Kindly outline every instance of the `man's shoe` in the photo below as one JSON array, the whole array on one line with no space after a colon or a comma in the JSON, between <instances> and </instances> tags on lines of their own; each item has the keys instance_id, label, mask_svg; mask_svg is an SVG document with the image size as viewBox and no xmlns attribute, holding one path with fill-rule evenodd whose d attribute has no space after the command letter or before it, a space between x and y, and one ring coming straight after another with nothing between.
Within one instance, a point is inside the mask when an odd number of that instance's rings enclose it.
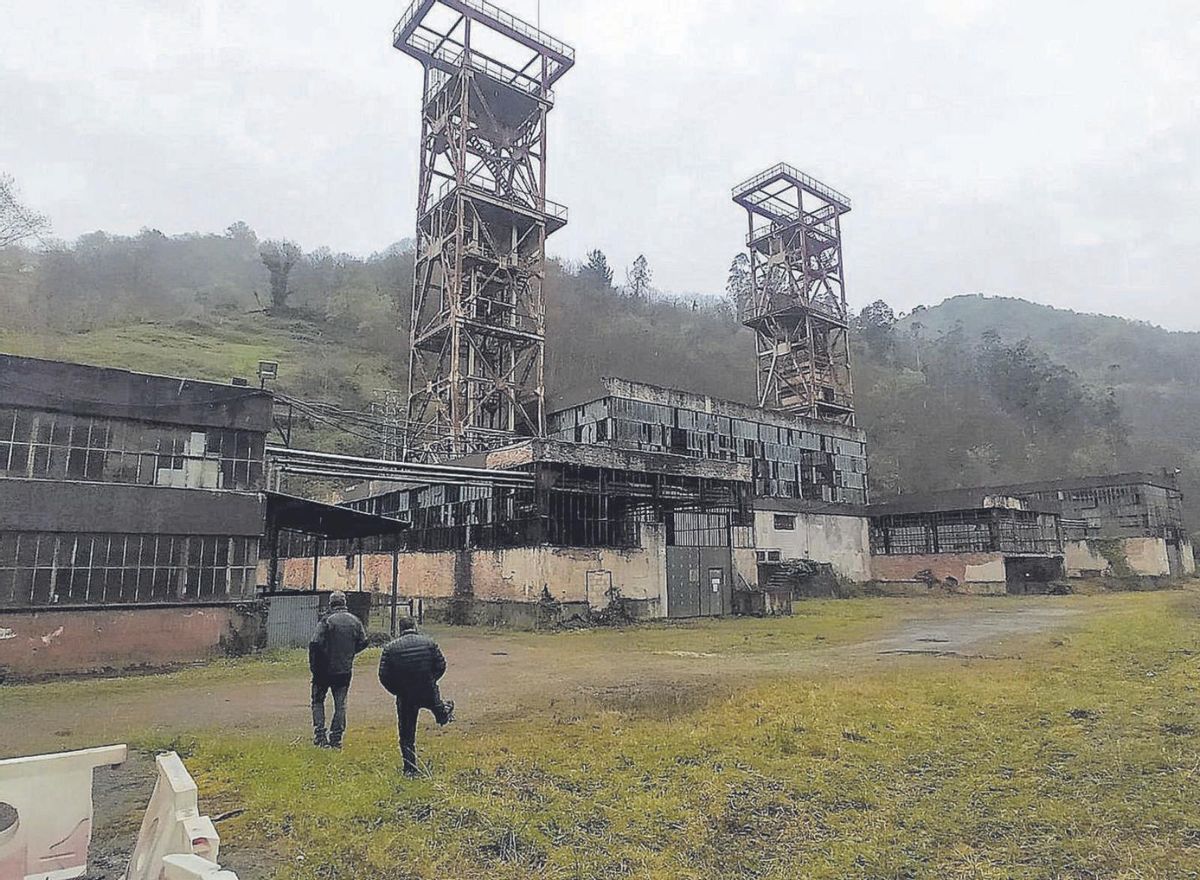
<instances>
[{"instance_id":1,"label":"man's shoe","mask_svg":"<svg viewBox=\"0 0 1200 880\"><path fill-rule=\"evenodd\" d=\"M439 726L444 726L454 721L454 715L455 703L451 700L443 702L443 710L441 716L438 720Z\"/></svg>"},{"instance_id":2,"label":"man's shoe","mask_svg":"<svg viewBox=\"0 0 1200 880\"><path fill-rule=\"evenodd\" d=\"M341 741L331 741L327 747L331 749L338 750L342 750L342 745Z\"/></svg>"}]
</instances>

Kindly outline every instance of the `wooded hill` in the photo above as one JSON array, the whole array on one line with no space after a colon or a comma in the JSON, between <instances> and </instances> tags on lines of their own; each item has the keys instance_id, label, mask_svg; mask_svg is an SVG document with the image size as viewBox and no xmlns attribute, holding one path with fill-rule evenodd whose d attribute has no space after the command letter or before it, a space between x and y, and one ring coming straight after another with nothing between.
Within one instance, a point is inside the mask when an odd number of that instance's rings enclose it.
<instances>
[{"instance_id":1,"label":"wooded hill","mask_svg":"<svg viewBox=\"0 0 1200 880\"><path fill-rule=\"evenodd\" d=\"M872 303L854 320L854 375L859 421L869 434L870 481L876 499L903 492L1112 471L1180 467L1194 522L1200 518L1200 380L1200 334L1178 333L1123 319L1078 314L1016 300L964 295L897 320L885 303ZM280 361L279 389L296 397L334 402L348 409L365 409L377 388L405 388L413 255L407 242L366 258L261 241L241 222L219 235L166 236L152 230L126 238L98 233L38 250L0 249L0 350L218 380L253 375L259 359ZM735 322L728 297L640 295L614 286L604 256L594 252L582 266L550 262L547 281L549 398L606 374L751 402L754 398L753 336ZM315 426L305 440L343 451L372 452L360 437Z\"/></svg>"}]
</instances>

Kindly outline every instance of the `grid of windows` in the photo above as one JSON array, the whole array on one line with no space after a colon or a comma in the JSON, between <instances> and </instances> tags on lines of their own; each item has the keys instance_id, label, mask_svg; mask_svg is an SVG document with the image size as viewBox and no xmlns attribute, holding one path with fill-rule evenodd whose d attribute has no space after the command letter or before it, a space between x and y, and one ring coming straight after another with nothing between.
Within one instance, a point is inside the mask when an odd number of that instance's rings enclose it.
<instances>
[{"instance_id":1,"label":"grid of windows","mask_svg":"<svg viewBox=\"0 0 1200 880\"><path fill-rule=\"evenodd\" d=\"M1003 510L993 509L882 515L872 517L870 535L872 555L898 555L977 552L1045 553L1061 552L1061 542L1054 516L1027 511Z\"/></svg>"},{"instance_id":2,"label":"grid of windows","mask_svg":"<svg viewBox=\"0 0 1200 880\"><path fill-rule=\"evenodd\" d=\"M41 479L76 480L196 488L253 491L263 488L264 435L257 432L229 429L195 430L188 427L0 407L0 475Z\"/></svg>"},{"instance_id":3,"label":"grid of windows","mask_svg":"<svg viewBox=\"0 0 1200 880\"><path fill-rule=\"evenodd\" d=\"M252 596L256 586L258 538L237 536L191 536L79 533L0 532L0 607L65 606L132 603L193 602L236 600Z\"/></svg>"},{"instance_id":4,"label":"grid of windows","mask_svg":"<svg viewBox=\"0 0 1200 880\"><path fill-rule=\"evenodd\" d=\"M551 439L583 443L608 443L618 446L684 455L694 458L729 461L749 460L753 463L755 495L767 497L799 498L858 505L867 503L865 444L861 441L819 433L819 426L810 431L798 424L791 427L612 396L548 415L548 429Z\"/></svg>"}]
</instances>

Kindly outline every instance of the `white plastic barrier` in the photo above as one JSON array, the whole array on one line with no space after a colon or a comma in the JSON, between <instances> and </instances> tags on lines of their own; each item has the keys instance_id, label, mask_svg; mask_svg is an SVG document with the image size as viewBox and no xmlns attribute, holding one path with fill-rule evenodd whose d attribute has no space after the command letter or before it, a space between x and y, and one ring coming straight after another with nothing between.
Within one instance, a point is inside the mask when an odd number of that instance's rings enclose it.
<instances>
[{"instance_id":1,"label":"white plastic barrier","mask_svg":"<svg viewBox=\"0 0 1200 880\"><path fill-rule=\"evenodd\" d=\"M158 880L165 876L164 857L176 855L195 855L215 865L219 852L219 837L210 818L198 814L197 787L177 754L171 752L156 756L158 776L125 876L126 880ZM218 874L219 880L228 880L223 874Z\"/></svg>"},{"instance_id":2,"label":"white plastic barrier","mask_svg":"<svg viewBox=\"0 0 1200 880\"><path fill-rule=\"evenodd\" d=\"M237 876L232 872L222 870L219 865L200 856L188 854L165 856L162 861L163 865L162 880L238 880Z\"/></svg>"},{"instance_id":3,"label":"white plastic barrier","mask_svg":"<svg viewBox=\"0 0 1200 880\"><path fill-rule=\"evenodd\" d=\"M0 880L67 880L85 875L92 828L92 772L97 767L121 765L127 758L127 746L119 745L70 752L0 760Z\"/></svg>"}]
</instances>

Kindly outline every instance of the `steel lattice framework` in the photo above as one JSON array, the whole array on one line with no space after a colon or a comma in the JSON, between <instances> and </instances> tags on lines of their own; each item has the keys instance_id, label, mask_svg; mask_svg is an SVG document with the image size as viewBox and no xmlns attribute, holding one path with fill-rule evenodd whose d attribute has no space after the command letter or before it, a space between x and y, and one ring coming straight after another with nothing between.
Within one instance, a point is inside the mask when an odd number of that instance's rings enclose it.
<instances>
[{"instance_id":1,"label":"steel lattice framework","mask_svg":"<svg viewBox=\"0 0 1200 880\"><path fill-rule=\"evenodd\" d=\"M433 459L463 455L517 436L543 436L545 431L544 353L545 323L543 292L546 237L566 224L567 209L546 199L547 116L554 103L552 86L574 63L574 49L483 0L416 0L394 29L394 46L424 65L415 280L410 324L411 344L408 411L412 431L408 455Z\"/></svg>"},{"instance_id":2,"label":"steel lattice framework","mask_svg":"<svg viewBox=\"0 0 1200 880\"><path fill-rule=\"evenodd\" d=\"M841 216L850 211L850 200L835 190L782 162L733 188L733 200L747 210L751 289L740 307L742 322L756 333L758 404L762 407L854 425L854 417L840 223Z\"/></svg>"}]
</instances>

